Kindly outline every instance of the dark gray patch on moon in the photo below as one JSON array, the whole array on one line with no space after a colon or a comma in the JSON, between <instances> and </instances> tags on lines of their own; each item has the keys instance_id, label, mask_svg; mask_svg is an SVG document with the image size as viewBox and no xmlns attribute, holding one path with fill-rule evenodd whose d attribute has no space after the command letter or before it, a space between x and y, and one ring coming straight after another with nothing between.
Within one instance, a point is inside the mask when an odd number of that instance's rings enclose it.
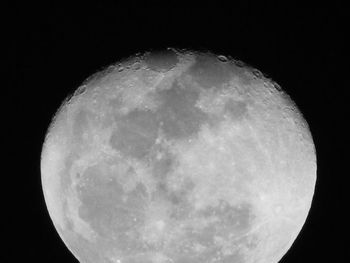
<instances>
[{"instance_id":1,"label":"dark gray patch on moon","mask_svg":"<svg viewBox=\"0 0 350 263\"><path fill-rule=\"evenodd\" d=\"M168 173L173 170L176 164L176 157L166 149L161 149L161 148L156 150L153 154L155 156L152 156L150 162L152 165L152 173L154 177L158 180L160 180L165 179ZM161 154L160 158L157 158L157 154Z\"/></svg>"},{"instance_id":2,"label":"dark gray patch on moon","mask_svg":"<svg viewBox=\"0 0 350 263\"><path fill-rule=\"evenodd\" d=\"M144 60L143 60L147 67L152 70L156 71L165 72L170 70L176 66L179 61L178 57L175 51L171 49L166 49L168 50L160 51L154 51L145 55Z\"/></svg>"},{"instance_id":3,"label":"dark gray patch on moon","mask_svg":"<svg viewBox=\"0 0 350 263\"><path fill-rule=\"evenodd\" d=\"M242 256L237 252L230 255L222 256L222 259L217 261L219 263L241 263L245 262Z\"/></svg>"},{"instance_id":4,"label":"dark gray patch on moon","mask_svg":"<svg viewBox=\"0 0 350 263\"><path fill-rule=\"evenodd\" d=\"M144 158L150 151L156 140L159 126L159 122L155 114L150 111L135 110L124 116L118 117L116 121L117 127L110 139L110 145L126 157L130 157L138 159Z\"/></svg>"},{"instance_id":5,"label":"dark gray patch on moon","mask_svg":"<svg viewBox=\"0 0 350 263\"><path fill-rule=\"evenodd\" d=\"M162 129L167 139L181 139L189 137L196 134L200 130L201 126L208 118L206 114L198 108L194 106L200 94L192 87L188 86L182 87L176 80L170 89L161 91L157 94L162 103L157 112L159 119L162 123Z\"/></svg>"},{"instance_id":6,"label":"dark gray patch on moon","mask_svg":"<svg viewBox=\"0 0 350 263\"><path fill-rule=\"evenodd\" d=\"M169 157L166 157L156 161L155 162L153 166L153 175L157 178L165 178L168 173L169 172L171 171L173 164L173 159Z\"/></svg>"},{"instance_id":7,"label":"dark gray patch on moon","mask_svg":"<svg viewBox=\"0 0 350 263\"><path fill-rule=\"evenodd\" d=\"M126 259L124 259L123 258L122 263L141 263L139 262L146 263L154 263L154 261L150 258L149 254L145 254L141 253L138 255L134 255Z\"/></svg>"},{"instance_id":8,"label":"dark gray patch on moon","mask_svg":"<svg viewBox=\"0 0 350 263\"><path fill-rule=\"evenodd\" d=\"M189 201L187 200L188 196L193 190L195 187L195 186L194 182L190 179L185 179L185 180L182 184L181 188L175 191L170 191L168 194L170 202L174 205L180 205L184 204Z\"/></svg>"},{"instance_id":9,"label":"dark gray patch on moon","mask_svg":"<svg viewBox=\"0 0 350 263\"><path fill-rule=\"evenodd\" d=\"M211 208L205 211L206 216L215 215L220 218L220 224L222 227L222 231L218 230L223 234L228 231L234 231L238 233L243 233L251 227L251 206L247 204L242 204L238 207L231 206L224 202L222 202L220 206Z\"/></svg>"},{"instance_id":10,"label":"dark gray patch on moon","mask_svg":"<svg viewBox=\"0 0 350 263\"><path fill-rule=\"evenodd\" d=\"M190 67L186 73L193 77L196 82L202 87L206 89L215 88L221 88L223 84L227 83L232 79L232 74L230 69L227 63L220 62L215 56L211 55L196 55L196 62Z\"/></svg>"},{"instance_id":11,"label":"dark gray patch on moon","mask_svg":"<svg viewBox=\"0 0 350 263\"><path fill-rule=\"evenodd\" d=\"M177 255L177 258L172 262L177 263L198 263L209 262L207 261L203 261L203 259L198 254L197 256L188 254L183 255L179 254L181 255Z\"/></svg>"},{"instance_id":12,"label":"dark gray patch on moon","mask_svg":"<svg viewBox=\"0 0 350 263\"><path fill-rule=\"evenodd\" d=\"M245 102L241 101L233 100L234 99L229 99L225 104L224 109L224 113L227 113L231 120L235 121L239 120L243 118L247 112L247 106Z\"/></svg>"},{"instance_id":13,"label":"dark gray patch on moon","mask_svg":"<svg viewBox=\"0 0 350 263\"><path fill-rule=\"evenodd\" d=\"M84 181L77 186L78 196L82 203L79 209L79 215L84 221L88 222L97 234L102 237L110 238L113 231L114 232L119 235L135 227L135 223L131 218L142 218L141 209L143 202L142 197L140 194L144 190L136 188L134 192L127 193L127 199L123 198L124 191L121 185L113 178L115 175L109 175L109 179L105 179L101 174L101 170L96 167L92 167L87 169L84 175ZM126 175L117 175L120 176L128 176Z\"/></svg>"},{"instance_id":14,"label":"dark gray patch on moon","mask_svg":"<svg viewBox=\"0 0 350 263\"><path fill-rule=\"evenodd\" d=\"M85 130L87 130L89 127L88 117L88 113L87 111L83 109L79 109L79 110L76 114L73 121L73 134L74 138L77 143L82 143L82 136Z\"/></svg>"}]
</instances>

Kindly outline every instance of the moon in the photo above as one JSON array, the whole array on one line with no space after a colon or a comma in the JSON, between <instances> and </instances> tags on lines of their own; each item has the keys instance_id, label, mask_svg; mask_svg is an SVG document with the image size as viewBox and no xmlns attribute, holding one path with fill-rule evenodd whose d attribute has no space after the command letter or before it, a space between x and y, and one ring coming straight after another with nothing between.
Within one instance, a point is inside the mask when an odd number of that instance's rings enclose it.
<instances>
[{"instance_id":1,"label":"moon","mask_svg":"<svg viewBox=\"0 0 350 263\"><path fill-rule=\"evenodd\" d=\"M67 247L80 262L102 263L254 263L277 263L289 249L303 227L312 202L316 178L316 154L311 134L305 120L295 104L279 85L255 69L231 58L209 52L169 49L147 52L124 59L87 79L75 92L64 101L52 120L43 147L41 161L42 186L47 208L56 230Z\"/></svg>"}]
</instances>

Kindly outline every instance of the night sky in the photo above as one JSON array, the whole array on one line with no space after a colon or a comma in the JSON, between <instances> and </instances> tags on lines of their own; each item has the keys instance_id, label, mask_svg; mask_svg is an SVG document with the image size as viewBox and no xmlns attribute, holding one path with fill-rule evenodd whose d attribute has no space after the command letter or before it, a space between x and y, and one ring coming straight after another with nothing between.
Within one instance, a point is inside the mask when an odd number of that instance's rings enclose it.
<instances>
[{"instance_id":1,"label":"night sky","mask_svg":"<svg viewBox=\"0 0 350 263\"><path fill-rule=\"evenodd\" d=\"M4 120L1 127L5 132L5 157L2 186L3 202L5 206L1 211L4 235L0 258L0 262L78 262L60 239L47 212L41 187L40 170L40 153L47 129L52 117L66 96L72 93L88 76L115 62L139 52L169 47L190 49L203 51L207 50L239 59L260 70L279 84L294 100L310 126L317 152L318 176L313 204L308 218L300 235L281 263L308 262L345 262L345 231L348 227L345 218L349 205L345 203L345 183L349 173L346 169L345 149L349 134L348 125L348 85L344 49L345 51L344 6L306 6L275 4L257 6L252 3L224 5L214 4L190 5L128 5L116 2L112 5L90 4L83 5L77 6L59 4L31 5L30 3L4 8L5 19L3 32L5 72L2 100Z\"/></svg>"}]
</instances>

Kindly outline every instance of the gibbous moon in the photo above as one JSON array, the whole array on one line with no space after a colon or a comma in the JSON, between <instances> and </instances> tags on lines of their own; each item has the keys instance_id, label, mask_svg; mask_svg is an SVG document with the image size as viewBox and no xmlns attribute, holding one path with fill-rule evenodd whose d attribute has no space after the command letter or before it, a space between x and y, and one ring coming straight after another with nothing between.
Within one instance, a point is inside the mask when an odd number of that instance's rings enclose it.
<instances>
[{"instance_id":1,"label":"gibbous moon","mask_svg":"<svg viewBox=\"0 0 350 263\"><path fill-rule=\"evenodd\" d=\"M41 166L43 192L50 216L60 236L68 248L81 263L277 263L292 245L306 220L312 200L316 178L316 162L315 149L307 123L291 99L277 84L256 70L230 58L209 53L171 49L135 55L92 76L64 102L54 117L47 134L42 153Z\"/></svg>"}]
</instances>

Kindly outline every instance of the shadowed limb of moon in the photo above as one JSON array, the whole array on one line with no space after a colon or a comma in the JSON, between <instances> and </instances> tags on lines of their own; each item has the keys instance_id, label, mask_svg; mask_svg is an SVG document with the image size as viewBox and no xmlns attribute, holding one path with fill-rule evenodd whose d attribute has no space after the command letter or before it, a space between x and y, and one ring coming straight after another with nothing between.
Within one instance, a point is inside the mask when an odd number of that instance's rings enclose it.
<instances>
[{"instance_id":1,"label":"shadowed limb of moon","mask_svg":"<svg viewBox=\"0 0 350 263\"><path fill-rule=\"evenodd\" d=\"M70 250L80 262L132 263L141 262L157 263L236 262L278 262L290 247L304 224L311 204L316 178L316 159L312 138L305 121L295 105L277 84L234 60L212 54L169 49L159 52L149 52L111 67L89 79L58 111L51 125L43 148L41 164L42 184L46 203L52 220L60 236Z\"/></svg>"}]
</instances>

